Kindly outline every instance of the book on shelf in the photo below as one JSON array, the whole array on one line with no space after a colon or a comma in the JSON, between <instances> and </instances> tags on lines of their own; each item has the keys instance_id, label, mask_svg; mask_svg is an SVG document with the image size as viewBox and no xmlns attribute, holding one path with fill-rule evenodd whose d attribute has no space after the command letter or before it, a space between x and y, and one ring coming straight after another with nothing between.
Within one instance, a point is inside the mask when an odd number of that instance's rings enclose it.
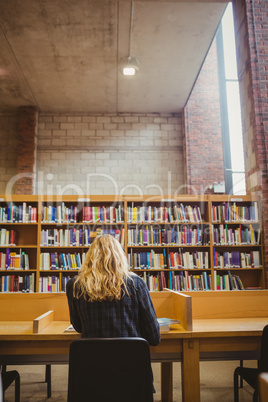
<instances>
[{"instance_id":1,"label":"book on shelf","mask_svg":"<svg viewBox=\"0 0 268 402\"><path fill-rule=\"evenodd\" d=\"M238 275L232 275L228 270L226 274L217 275L217 273L214 277L215 281L215 290L243 290L245 289L241 279Z\"/></svg>"},{"instance_id":2,"label":"book on shelf","mask_svg":"<svg viewBox=\"0 0 268 402\"><path fill-rule=\"evenodd\" d=\"M15 274L7 275L2 275L0 278L0 291L4 293L16 292L29 293L33 293L35 290L35 283L34 278L35 280L35 274L33 273L29 275L13 275Z\"/></svg>"},{"instance_id":3,"label":"book on shelf","mask_svg":"<svg viewBox=\"0 0 268 402\"><path fill-rule=\"evenodd\" d=\"M18 243L18 233L16 230L12 229L9 230L5 228L1 228L0 233L0 246L16 246Z\"/></svg>"},{"instance_id":4,"label":"book on shelf","mask_svg":"<svg viewBox=\"0 0 268 402\"><path fill-rule=\"evenodd\" d=\"M39 292L42 293L59 293L60 291L60 281L59 277L55 276L45 276L43 277L39 277Z\"/></svg>"},{"instance_id":5,"label":"book on shelf","mask_svg":"<svg viewBox=\"0 0 268 402\"><path fill-rule=\"evenodd\" d=\"M192 274L187 271L181 271L177 272L171 271L169 273L168 288L172 290L179 291L198 291L196 290L205 291L212 290L211 274L208 274L206 271L199 274Z\"/></svg>"},{"instance_id":6,"label":"book on shelf","mask_svg":"<svg viewBox=\"0 0 268 402\"><path fill-rule=\"evenodd\" d=\"M41 270L70 270L74 269L75 270L80 269L85 259L86 253L60 253L56 252L54 253L40 253L39 268Z\"/></svg>"},{"instance_id":7,"label":"book on shelf","mask_svg":"<svg viewBox=\"0 0 268 402\"><path fill-rule=\"evenodd\" d=\"M149 291L162 291L165 287L166 289L166 280L165 275L163 271L160 272L156 273L155 273L152 275L148 274L147 272L143 272L142 278L147 285Z\"/></svg>"},{"instance_id":8,"label":"book on shelf","mask_svg":"<svg viewBox=\"0 0 268 402\"><path fill-rule=\"evenodd\" d=\"M109 234L116 238L123 246L124 244L124 228L120 229L111 229L113 228L106 229L98 228L94 231L86 228L74 228L67 229L42 229L41 234L41 247L76 247L89 246L93 242L95 238L104 234Z\"/></svg>"},{"instance_id":9,"label":"book on shelf","mask_svg":"<svg viewBox=\"0 0 268 402\"><path fill-rule=\"evenodd\" d=\"M133 269L163 269L167 267L166 254L166 252L164 248L161 252L156 252L153 250L151 250L147 252L136 252L131 249L129 254L128 252L128 260L129 266Z\"/></svg>"},{"instance_id":10,"label":"book on shelf","mask_svg":"<svg viewBox=\"0 0 268 402\"><path fill-rule=\"evenodd\" d=\"M124 221L124 211L123 207L119 204L117 207L111 206L83 206L82 213L82 221L85 223L123 223Z\"/></svg>"},{"instance_id":11,"label":"book on shelf","mask_svg":"<svg viewBox=\"0 0 268 402\"><path fill-rule=\"evenodd\" d=\"M37 208L31 205L27 205L25 202L19 205L14 204L13 202L9 202L7 206L3 207L0 207L0 222L3 223L36 223L37 221Z\"/></svg>"},{"instance_id":12,"label":"book on shelf","mask_svg":"<svg viewBox=\"0 0 268 402\"><path fill-rule=\"evenodd\" d=\"M28 270L30 269L29 264L29 256L21 249L18 251L13 251L8 248L4 252L0 252L0 270Z\"/></svg>"},{"instance_id":13,"label":"book on shelf","mask_svg":"<svg viewBox=\"0 0 268 402\"><path fill-rule=\"evenodd\" d=\"M253 250L249 252L229 251L216 251L214 247L213 250L214 268L248 268L261 267L261 252L258 250Z\"/></svg>"},{"instance_id":14,"label":"book on shelf","mask_svg":"<svg viewBox=\"0 0 268 402\"><path fill-rule=\"evenodd\" d=\"M155 228L152 226L146 225L140 228L137 224L135 228L129 228L127 232L128 242L128 246L155 245L159 246L162 245L209 245L210 240L209 238L209 234L205 229L204 231L204 226L200 227L191 227L184 225L176 225L167 229L165 228Z\"/></svg>"},{"instance_id":15,"label":"book on shelf","mask_svg":"<svg viewBox=\"0 0 268 402\"><path fill-rule=\"evenodd\" d=\"M199 206L195 205L194 206L181 204L180 205L176 204L172 206L160 206L146 205L143 202L142 205L136 205L133 201L132 205L127 207L127 223L163 223L186 222L190 222L197 223L202 222L202 218L201 213Z\"/></svg>"},{"instance_id":16,"label":"book on shelf","mask_svg":"<svg viewBox=\"0 0 268 402\"><path fill-rule=\"evenodd\" d=\"M173 325L180 324L180 320L163 317L164 318L158 318L157 320L159 324L160 328L160 333L170 332L170 326Z\"/></svg>"},{"instance_id":17,"label":"book on shelf","mask_svg":"<svg viewBox=\"0 0 268 402\"><path fill-rule=\"evenodd\" d=\"M212 222L247 222L252 221L259 222L258 204L255 200L251 205L247 206L243 205L239 205L235 202L226 202L219 204L221 205L216 205L212 204Z\"/></svg>"},{"instance_id":18,"label":"book on shelf","mask_svg":"<svg viewBox=\"0 0 268 402\"><path fill-rule=\"evenodd\" d=\"M247 227L242 228L241 224L237 229L230 228L226 225L220 224L219 227L213 227L213 240L215 245L256 245L260 244L260 232L261 234L260 227L254 230L252 224Z\"/></svg>"},{"instance_id":19,"label":"book on shelf","mask_svg":"<svg viewBox=\"0 0 268 402\"><path fill-rule=\"evenodd\" d=\"M63 202L59 205L55 205L57 206L51 205L42 205L41 215L42 223L77 223L77 206L66 206L64 202Z\"/></svg>"},{"instance_id":20,"label":"book on shelf","mask_svg":"<svg viewBox=\"0 0 268 402\"><path fill-rule=\"evenodd\" d=\"M209 255L208 251L199 251L187 252L189 251L183 252L181 248L178 252L172 252L168 253L169 268L176 269L181 269L179 268L188 269L208 269L209 267Z\"/></svg>"}]
</instances>

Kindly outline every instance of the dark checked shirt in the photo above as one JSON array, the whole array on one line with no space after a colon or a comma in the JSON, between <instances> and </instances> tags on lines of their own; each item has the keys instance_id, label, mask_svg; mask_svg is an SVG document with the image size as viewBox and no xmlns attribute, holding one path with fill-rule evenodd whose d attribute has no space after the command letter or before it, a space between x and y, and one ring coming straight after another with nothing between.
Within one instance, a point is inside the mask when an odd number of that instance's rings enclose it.
<instances>
[{"instance_id":1,"label":"dark checked shirt","mask_svg":"<svg viewBox=\"0 0 268 402\"><path fill-rule=\"evenodd\" d=\"M77 332L82 333L82 337L90 338L95 337L109 338L110 337L142 337L146 339L150 345L157 345L160 341L160 332L153 304L147 287L144 281L138 275L133 275L133 281L128 279L127 286L129 296L126 294L119 300L96 302L90 302L81 297L77 299L73 297L74 278L69 280L66 287L66 291L69 307L71 323Z\"/></svg>"}]
</instances>

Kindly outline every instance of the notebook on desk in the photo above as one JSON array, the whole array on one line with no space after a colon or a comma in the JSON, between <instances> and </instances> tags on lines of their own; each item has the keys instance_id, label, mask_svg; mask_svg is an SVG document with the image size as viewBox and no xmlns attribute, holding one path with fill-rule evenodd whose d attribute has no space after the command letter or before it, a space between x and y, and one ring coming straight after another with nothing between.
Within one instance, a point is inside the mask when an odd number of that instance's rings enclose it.
<instances>
[{"instance_id":1,"label":"notebook on desk","mask_svg":"<svg viewBox=\"0 0 268 402\"><path fill-rule=\"evenodd\" d=\"M167 318L163 317L165 318L159 318L157 319L160 327L160 333L169 332L170 330L170 325L179 324L180 324L180 320Z\"/></svg>"}]
</instances>

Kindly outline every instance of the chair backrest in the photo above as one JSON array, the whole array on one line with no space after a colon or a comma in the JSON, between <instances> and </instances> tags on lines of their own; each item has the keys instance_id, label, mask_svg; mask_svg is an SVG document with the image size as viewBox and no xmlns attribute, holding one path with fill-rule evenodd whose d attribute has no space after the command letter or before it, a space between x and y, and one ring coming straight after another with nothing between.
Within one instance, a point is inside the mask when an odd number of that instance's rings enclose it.
<instances>
[{"instance_id":1,"label":"chair backrest","mask_svg":"<svg viewBox=\"0 0 268 402\"><path fill-rule=\"evenodd\" d=\"M68 402L145 402L153 402L153 395L152 375L150 359L150 351L149 346L146 340L142 338L84 338L73 341L70 347L69 364Z\"/></svg>"},{"instance_id":2,"label":"chair backrest","mask_svg":"<svg viewBox=\"0 0 268 402\"><path fill-rule=\"evenodd\" d=\"M0 370L0 402L3 402L4 394L2 380L2 374Z\"/></svg>"},{"instance_id":3,"label":"chair backrest","mask_svg":"<svg viewBox=\"0 0 268 402\"><path fill-rule=\"evenodd\" d=\"M264 373L261 373L258 378L259 391L260 401L261 402L267 402L268 400L268 372Z\"/></svg>"},{"instance_id":4,"label":"chair backrest","mask_svg":"<svg viewBox=\"0 0 268 402\"><path fill-rule=\"evenodd\" d=\"M263 330L262 336L261 347L261 352L260 363L259 367L261 372L268 372L268 325L266 325Z\"/></svg>"}]
</instances>

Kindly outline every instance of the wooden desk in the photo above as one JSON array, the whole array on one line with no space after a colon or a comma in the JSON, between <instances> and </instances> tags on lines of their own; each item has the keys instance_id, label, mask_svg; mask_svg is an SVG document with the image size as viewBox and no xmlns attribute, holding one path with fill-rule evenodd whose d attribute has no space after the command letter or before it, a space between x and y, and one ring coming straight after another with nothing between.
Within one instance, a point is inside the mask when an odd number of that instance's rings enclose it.
<instances>
[{"instance_id":1,"label":"wooden desk","mask_svg":"<svg viewBox=\"0 0 268 402\"><path fill-rule=\"evenodd\" d=\"M223 295L219 292L210 292L205 296L197 294L192 296L192 330L187 330L182 326L177 327L169 333L162 335L160 345L151 348L152 362L162 362L162 402L172 402L172 361L182 361L182 390L184 402L200 402L199 360L220 360L257 358L260 350L260 344L263 327L268 323L268 292L229 292L230 310L226 303L221 303L224 313L220 311L220 303L217 303L218 298L227 298L227 292ZM15 312L10 316L10 310L15 307L14 295L6 299L5 307L9 303L9 309L1 307L1 294L0 298L0 340L0 364L19 364L22 359L38 363L67 363L70 343L81 335L76 333L63 333L69 324L65 295L26 295L25 302L27 307L34 305L35 316L30 318L30 312L25 313L26 321L18 321ZM177 318L179 301L177 296L167 292L154 294L153 300L158 316L167 316L166 311L170 311L169 318ZM41 301L47 310L51 310L54 304L54 321L38 334L33 333L31 320L44 313ZM182 298L182 303L187 305L189 298ZM13 317L14 321L7 321ZM20 318L22 313L20 305ZM211 307L207 311L207 305Z\"/></svg>"},{"instance_id":2,"label":"wooden desk","mask_svg":"<svg viewBox=\"0 0 268 402\"><path fill-rule=\"evenodd\" d=\"M66 364L69 360L69 351L70 343L75 339L79 338L81 335L75 332L63 332L70 325L69 321L55 321L50 324L38 334L33 333L33 325L32 321L19 321L17 322L3 321L0 324L0 364L6 365L15 364ZM175 326L179 328L166 334L162 334L161 343L155 347L151 347L151 358L152 362L160 362L162 366L162 373L161 400L164 402L172 402L172 371L170 364L175 361L181 361L182 357L183 343L183 339L190 338L191 334L179 326Z\"/></svg>"},{"instance_id":3,"label":"wooden desk","mask_svg":"<svg viewBox=\"0 0 268 402\"><path fill-rule=\"evenodd\" d=\"M51 364L68 363L69 357L69 347L71 342L81 334L63 331L70 325L66 294L31 294L27 295L15 294L0 295L0 364ZM183 338L190 338L191 333L185 329L191 312L189 303L191 298L187 296L181 296L173 292L152 293L152 297L158 317L180 318L182 325L177 325L167 334L162 334L160 345L151 348L151 358L153 362L160 362L162 383L161 392L163 402L172 402L172 361L181 361L182 357L183 343ZM33 319L49 310L53 310L54 320L37 334L33 332Z\"/></svg>"},{"instance_id":4,"label":"wooden desk","mask_svg":"<svg viewBox=\"0 0 268 402\"><path fill-rule=\"evenodd\" d=\"M187 402L189 401L200 402L200 380L199 361L206 360L243 360L258 359L260 351L262 330L268 322L268 290L261 291L242 291L187 292L187 295L192 296L192 323L193 327L191 339L185 339L183 343L183 349L182 372L185 377L182 383L183 389L183 400Z\"/></svg>"},{"instance_id":5,"label":"wooden desk","mask_svg":"<svg viewBox=\"0 0 268 402\"><path fill-rule=\"evenodd\" d=\"M163 334L160 345L151 348L152 362L161 362L163 366L162 381L162 401L172 401L172 393L170 389L172 385L170 363L174 361L182 361L182 381L183 401L188 402L196 402L200 401L199 361L203 359L212 360L248 358L252 351L257 359L259 353L262 329L268 321L268 317L261 319L257 318L253 320L246 319L202 320L193 320L193 332L181 330L174 330L167 334ZM80 334L63 332L69 325L69 321L54 321L39 334L32 333L32 321L24 321L20 322L0 322L0 360L1 364L38 363L42 364L51 363L68 363L69 344L75 339L79 338Z\"/></svg>"}]
</instances>

